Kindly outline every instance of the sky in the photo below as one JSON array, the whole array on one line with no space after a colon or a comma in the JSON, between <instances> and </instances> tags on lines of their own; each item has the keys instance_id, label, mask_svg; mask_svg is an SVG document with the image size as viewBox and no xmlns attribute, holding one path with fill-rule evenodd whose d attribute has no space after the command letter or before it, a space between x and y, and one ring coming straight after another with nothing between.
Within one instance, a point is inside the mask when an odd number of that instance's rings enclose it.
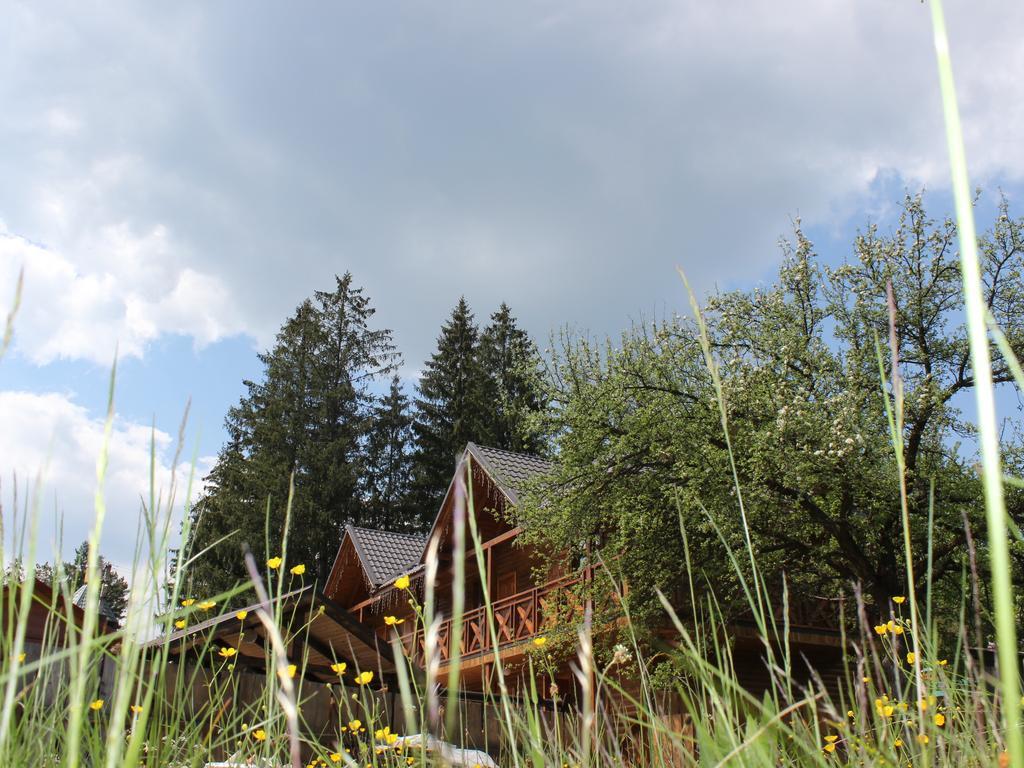
<instances>
[{"instance_id":1,"label":"sky","mask_svg":"<svg viewBox=\"0 0 1024 768\"><path fill-rule=\"evenodd\" d=\"M462 294L482 321L504 300L541 343L560 326L613 335L638 319L686 309L675 266L683 268L699 293L769 281L780 260L779 240L799 217L827 259L843 259L858 226L889 223L905 191L926 188L933 213L950 212L947 165L928 6L916 0L849 0L614 2L201 3L0 2L0 319L10 311L20 271L25 283L12 348L0 364L0 497L7 517L37 479L41 517L40 560L71 551L90 529L112 361L118 359L102 550L118 564L132 560L141 497L148 496L151 448L155 446L154 477L163 490L190 473L205 474L221 444L223 415L261 369L256 357L297 303L347 270L372 299L380 325L393 329L409 385L433 348L440 325ZM1024 5L991 0L947 0L947 14L972 181L982 189L981 224L1002 189L1019 215L1024 173ZM175 461L179 424L190 401L184 451Z\"/></svg>"}]
</instances>

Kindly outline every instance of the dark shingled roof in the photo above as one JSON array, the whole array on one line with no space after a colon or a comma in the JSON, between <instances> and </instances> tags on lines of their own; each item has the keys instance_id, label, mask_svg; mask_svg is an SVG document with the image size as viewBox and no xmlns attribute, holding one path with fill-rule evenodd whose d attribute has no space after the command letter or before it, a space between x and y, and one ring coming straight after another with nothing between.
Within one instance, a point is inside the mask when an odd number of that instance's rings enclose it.
<instances>
[{"instance_id":1,"label":"dark shingled roof","mask_svg":"<svg viewBox=\"0 0 1024 768\"><path fill-rule=\"evenodd\" d=\"M421 534L410 534L355 527L346 525L346 532L351 538L372 585L375 588L414 568L419 563L426 541L426 536Z\"/></svg>"},{"instance_id":2,"label":"dark shingled roof","mask_svg":"<svg viewBox=\"0 0 1024 768\"><path fill-rule=\"evenodd\" d=\"M525 488L528 480L551 471L552 463L536 455L519 453L468 443L467 450L481 461L487 471L501 486L514 503L518 500L518 496Z\"/></svg>"},{"instance_id":3,"label":"dark shingled roof","mask_svg":"<svg viewBox=\"0 0 1024 768\"><path fill-rule=\"evenodd\" d=\"M101 617L114 626L119 626L121 617L117 615L107 600L102 595L101 591L98 607L98 612ZM72 603L83 610L87 608L87 584L81 584L72 597Z\"/></svg>"}]
</instances>

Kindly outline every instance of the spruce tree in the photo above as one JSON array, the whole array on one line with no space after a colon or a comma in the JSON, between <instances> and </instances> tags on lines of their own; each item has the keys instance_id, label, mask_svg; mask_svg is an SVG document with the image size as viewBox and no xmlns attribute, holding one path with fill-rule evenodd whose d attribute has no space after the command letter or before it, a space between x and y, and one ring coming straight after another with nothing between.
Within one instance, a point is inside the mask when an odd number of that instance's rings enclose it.
<instances>
[{"instance_id":1,"label":"spruce tree","mask_svg":"<svg viewBox=\"0 0 1024 768\"><path fill-rule=\"evenodd\" d=\"M410 497L412 466L412 419L410 401L401 386L400 379L396 374L392 379L389 391L375 403L370 415L370 427L365 446L365 464L362 481L365 510L363 525L394 530L418 526L418 522L412 510Z\"/></svg>"},{"instance_id":2,"label":"spruce tree","mask_svg":"<svg viewBox=\"0 0 1024 768\"><path fill-rule=\"evenodd\" d=\"M424 526L429 525L436 513L452 476L457 455L469 441L487 442L488 410L484 377L479 358L479 332L468 304L462 296L441 331L437 349L427 362L419 384L413 428L416 442L413 467L413 494L417 515Z\"/></svg>"},{"instance_id":3,"label":"spruce tree","mask_svg":"<svg viewBox=\"0 0 1024 768\"><path fill-rule=\"evenodd\" d=\"M280 552L290 485L294 479L288 547L288 561L306 565L306 580L326 581L335 553L333 546L346 522L360 523L364 507L359 485L365 463L363 454L374 398L370 387L376 378L394 372L398 358L389 331L369 328L374 309L348 273L337 278L333 292L319 292L301 304L279 331L273 348L259 357L265 369L261 382L245 381L246 393L229 412L225 424L229 436L207 481L206 493L193 509L193 539L188 555L214 545L199 561L193 572L193 590L207 592L226 588L246 577L239 546L246 542L260 560Z\"/></svg>"},{"instance_id":4,"label":"spruce tree","mask_svg":"<svg viewBox=\"0 0 1024 768\"><path fill-rule=\"evenodd\" d=\"M540 358L536 346L525 331L517 326L516 320L507 304L502 303L481 335L479 357L485 376L486 400L490 407L487 415L487 439L490 445L517 452L538 453L543 449L536 417L543 412L542 384Z\"/></svg>"}]
</instances>

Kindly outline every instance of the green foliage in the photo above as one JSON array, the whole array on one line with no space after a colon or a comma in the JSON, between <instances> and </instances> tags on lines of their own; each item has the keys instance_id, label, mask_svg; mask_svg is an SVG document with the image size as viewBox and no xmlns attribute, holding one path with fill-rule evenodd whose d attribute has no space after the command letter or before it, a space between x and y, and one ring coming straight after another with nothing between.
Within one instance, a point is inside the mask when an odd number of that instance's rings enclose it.
<instances>
[{"instance_id":1,"label":"green foliage","mask_svg":"<svg viewBox=\"0 0 1024 768\"><path fill-rule=\"evenodd\" d=\"M484 433L487 407L483 371L479 357L479 331L466 299L462 297L441 329L437 349L426 363L417 388L416 414L413 426L416 443L413 477L415 500L424 527L431 522L451 478L457 455L469 441L478 441Z\"/></svg>"},{"instance_id":2,"label":"green foliage","mask_svg":"<svg viewBox=\"0 0 1024 768\"><path fill-rule=\"evenodd\" d=\"M491 322L481 333L464 296L455 307L448 321L443 325L436 350L426 364L418 386L414 431L416 444L413 468L414 502L425 526L432 521L449 483L458 454L471 442L517 451L538 451L541 447L536 421L544 409L538 352L527 334L518 327L509 307L504 304L491 316Z\"/></svg>"},{"instance_id":3,"label":"green foliage","mask_svg":"<svg viewBox=\"0 0 1024 768\"><path fill-rule=\"evenodd\" d=\"M518 452L543 453L544 447L536 418L546 410L542 398L541 360L536 346L525 331L518 327L509 307L503 302L481 335L479 355L484 374L486 402L484 440L488 445Z\"/></svg>"},{"instance_id":4,"label":"green foliage","mask_svg":"<svg viewBox=\"0 0 1024 768\"><path fill-rule=\"evenodd\" d=\"M366 510L361 523L368 527L398 530L403 526L416 526L417 520L411 505L412 439L412 417L409 400L402 389L399 377L394 375L388 393L372 406L370 415L371 427L365 443L364 473L361 481Z\"/></svg>"},{"instance_id":5,"label":"green foliage","mask_svg":"<svg viewBox=\"0 0 1024 768\"><path fill-rule=\"evenodd\" d=\"M761 573L778 584L784 573L794 594L832 594L857 581L877 603L904 591L898 482L879 381L875 339L888 340L887 282L892 282L905 398L905 449L916 578L937 599L960 599L960 573L965 564L964 518L979 532L983 511L978 477L956 442L974 429L959 411L956 396L974 386L962 316L954 221L929 219L919 197L907 197L895 231L884 235L872 226L855 239L853 259L834 269L823 265L797 223L793 242L784 244L784 261L774 286L713 296L705 308L711 344L722 381L739 484ZM743 550L739 506L713 388L692 321L675 317L624 333L618 345L567 337L549 365L548 397L555 406L552 425L559 459L556 471L520 506L531 536L558 553L594 545L630 587L634 617L641 625L657 615L654 587L673 593L686 583L680 524L686 528L697 579L713 584L725 611L746 608L722 543ZM1021 302L1024 222L1010 218L1004 201L993 230L981 239L988 304L1014 350L1024 349L1024 306ZM992 361L995 382L1011 380L1005 359ZM932 544L933 583L925 584L928 544ZM930 499L935 501L934 531L927 524Z\"/></svg>"},{"instance_id":6,"label":"green foliage","mask_svg":"<svg viewBox=\"0 0 1024 768\"><path fill-rule=\"evenodd\" d=\"M239 556L241 542L247 543L260 559L270 555L264 542L280 540L290 481L294 478L293 531L288 543L291 562L305 562L308 572L324 583L335 554L323 541L337 541L345 523L359 524L370 517L360 485L365 472L367 438L379 413L371 386L376 380L393 372L398 360L390 332L369 327L375 311L347 272L330 292L319 292L301 304L280 330L273 348L259 357L265 368L261 382L245 381L247 391L225 420L228 439L207 479L206 495L194 506L192 552L214 547L194 574L194 588L210 593L227 588L244 577Z\"/></svg>"}]
</instances>

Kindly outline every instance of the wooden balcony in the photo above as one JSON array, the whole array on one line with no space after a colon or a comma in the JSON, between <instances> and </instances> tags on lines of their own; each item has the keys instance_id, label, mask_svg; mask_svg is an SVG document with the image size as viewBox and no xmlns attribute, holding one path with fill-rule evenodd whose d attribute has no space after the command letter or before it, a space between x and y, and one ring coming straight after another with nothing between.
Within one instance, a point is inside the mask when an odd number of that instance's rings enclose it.
<instances>
[{"instance_id":1,"label":"wooden balcony","mask_svg":"<svg viewBox=\"0 0 1024 768\"><path fill-rule=\"evenodd\" d=\"M583 599L571 588L585 579L572 575L492 603L493 637L488 622L486 607L481 606L465 611L458 641L460 658L469 659L494 652L496 644L499 651L526 643L536 637L550 632L554 627L571 625L581 621L583 614ZM839 621L836 600L805 598L794 602L789 608L790 629L795 633L825 636L824 644L836 645L839 635ZM421 626L405 632L401 637L405 651L417 665L423 666L425 662L425 632ZM438 635L439 654L442 666L448 662L454 649L453 622L448 618L441 624ZM750 635L756 626L751 616L738 618L730 623L731 631L738 636ZM775 605L773 613L780 629L783 622L782 605Z\"/></svg>"},{"instance_id":2,"label":"wooden balcony","mask_svg":"<svg viewBox=\"0 0 1024 768\"><path fill-rule=\"evenodd\" d=\"M458 648L461 658L469 658L491 652L495 649L495 640L499 650L522 644L565 622L579 619L583 615L582 602L572 587L581 580L574 576L550 582L493 602L491 608L493 619L493 638L485 605L464 612ZM425 632L421 626L400 636L403 646L415 663L422 666L425 662ZM453 621L447 618L441 625L438 635L438 642L441 665L447 664L454 648Z\"/></svg>"}]
</instances>

